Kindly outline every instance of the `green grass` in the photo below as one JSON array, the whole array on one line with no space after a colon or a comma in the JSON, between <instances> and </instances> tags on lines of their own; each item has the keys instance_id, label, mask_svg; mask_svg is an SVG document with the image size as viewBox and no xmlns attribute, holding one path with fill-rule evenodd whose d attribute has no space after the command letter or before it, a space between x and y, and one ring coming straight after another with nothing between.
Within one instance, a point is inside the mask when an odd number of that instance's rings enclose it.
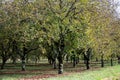
<instances>
[{"instance_id":1,"label":"green grass","mask_svg":"<svg viewBox=\"0 0 120 80\"><path fill-rule=\"evenodd\" d=\"M93 70L91 70L79 73L74 73L67 76L62 76L56 77L45 79L43 80L101 80L105 78L113 77L120 76L120 65L116 65L118 66L110 67L103 68L96 70L91 71Z\"/></svg>"},{"instance_id":2,"label":"green grass","mask_svg":"<svg viewBox=\"0 0 120 80\"><path fill-rule=\"evenodd\" d=\"M17 80L21 78L22 77L30 77L30 75L21 75L14 74L10 75L4 75L0 76L0 80ZM31 76L33 76L32 74Z\"/></svg>"}]
</instances>

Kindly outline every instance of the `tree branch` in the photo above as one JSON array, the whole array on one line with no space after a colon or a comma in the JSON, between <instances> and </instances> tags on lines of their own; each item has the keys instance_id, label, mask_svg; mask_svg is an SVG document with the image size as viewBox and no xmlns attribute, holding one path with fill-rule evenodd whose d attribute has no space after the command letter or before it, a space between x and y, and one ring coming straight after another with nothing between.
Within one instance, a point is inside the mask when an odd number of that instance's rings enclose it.
<instances>
[{"instance_id":1,"label":"tree branch","mask_svg":"<svg viewBox=\"0 0 120 80\"><path fill-rule=\"evenodd\" d=\"M75 0L71 5L68 10L66 14L62 20L62 21L67 17L68 17L71 11L77 8L74 8L74 6L77 1L78 0Z\"/></svg>"}]
</instances>

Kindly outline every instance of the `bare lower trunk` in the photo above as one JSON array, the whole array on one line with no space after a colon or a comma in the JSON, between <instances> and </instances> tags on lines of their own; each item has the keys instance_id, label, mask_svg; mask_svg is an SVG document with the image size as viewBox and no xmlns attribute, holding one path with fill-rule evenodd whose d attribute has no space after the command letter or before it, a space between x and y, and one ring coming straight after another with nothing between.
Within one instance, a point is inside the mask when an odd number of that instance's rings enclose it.
<instances>
[{"instance_id":1,"label":"bare lower trunk","mask_svg":"<svg viewBox=\"0 0 120 80\"><path fill-rule=\"evenodd\" d=\"M63 74L63 63L59 63L59 67L58 74Z\"/></svg>"},{"instance_id":2,"label":"bare lower trunk","mask_svg":"<svg viewBox=\"0 0 120 80\"><path fill-rule=\"evenodd\" d=\"M96 62L98 62L98 58L96 58Z\"/></svg>"},{"instance_id":3,"label":"bare lower trunk","mask_svg":"<svg viewBox=\"0 0 120 80\"><path fill-rule=\"evenodd\" d=\"M90 70L90 65L89 61L90 61L89 57L84 54L84 63L86 66L87 71L89 68Z\"/></svg>"},{"instance_id":4,"label":"bare lower trunk","mask_svg":"<svg viewBox=\"0 0 120 80\"><path fill-rule=\"evenodd\" d=\"M111 57L111 66L113 66L113 59Z\"/></svg>"},{"instance_id":5,"label":"bare lower trunk","mask_svg":"<svg viewBox=\"0 0 120 80\"><path fill-rule=\"evenodd\" d=\"M22 59L22 71L25 71L25 56L23 56Z\"/></svg>"},{"instance_id":6,"label":"bare lower trunk","mask_svg":"<svg viewBox=\"0 0 120 80\"><path fill-rule=\"evenodd\" d=\"M52 64L52 60L48 58L48 63L51 64Z\"/></svg>"},{"instance_id":7,"label":"bare lower trunk","mask_svg":"<svg viewBox=\"0 0 120 80\"><path fill-rule=\"evenodd\" d=\"M76 60L76 64L80 63L79 62L79 57L77 57Z\"/></svg>"},{"instance_id":8,"label":"bare lower trunk","mask_svg":"<svg viewBox=\"0 0 120 80\"><path fill-rule=\"evenodd\" d=\"M5 64L7 60L5 59L2 60L1 69L4 69Z\"/></svg>"},{"instance_id":9,"label":"bare lower trunk","mask_svg":"<svg viewBox=\"0 0 120 80\"><path fill-rule=\"evenodd\" d=\"M12 64L15 64L16 62L16 58L13 58L12 60Z\"/></svg>"},{"instance_id":10,"label":"bare lower trunk","mask_svg":"<svg viewBox=\"0 0 120 80\"><path fill-rule=\"evenodd\" d=\"M76 65L76 58L74 54L73 59L73 66L75 69Z\"/></svg>"},{"instance_id":11,"label":"bare lower trunk","mask_svg":"<svg viewBox=\"0 0 120 80\"><path fill-rule=\"evenodd\" d=\"M101 55L101 67L104 67L104 62L103 55Z\"/></svg>"},{"instance_id":12,"label":"bare lower trunk","mask_svg":"<svg viewBox=\"0 0 120 80\"><path fill-rule=\"evenodd\" d=\"M56 58L53 62L53 68L56 69L57 69Z\"/></svg>"},{"instance_id":13,"label":"bare lower trunk","mask_svg":"<svg viewBox=\"0 0 120 80\"><path fill-rule=\"evenodd\" d=\"M67 64L69 60L69 56L67 54L66 58L66 62Z\"/></svg>"},{"instance_id":14,"label":"bare lower trunk","mask_svg":"<svg viewBox=\"0 0 120 80\"><path fill-rule=\"evenodd\" d=\"M58 68L58 74L63 74L63 60L61 56L59 57L58 58L58 63L59 61Z\"/></svg>"},{"instance_id":15,"label":"bare lower trunk","mask_svg":"<svg viewBox=\"0 0 120 80\"><path fill-rule=\"evenodd\" d=\"M88 58L86 61L86 69L90 69L90 65L89 60Z\"/></svg>"}]
</instances>

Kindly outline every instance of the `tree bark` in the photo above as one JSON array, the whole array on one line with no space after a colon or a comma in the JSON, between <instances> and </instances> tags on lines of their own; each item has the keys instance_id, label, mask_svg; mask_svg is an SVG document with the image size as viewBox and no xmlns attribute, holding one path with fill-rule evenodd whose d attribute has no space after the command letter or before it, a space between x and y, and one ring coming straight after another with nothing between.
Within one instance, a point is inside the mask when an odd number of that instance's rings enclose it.
<instances>
[{"instance_id":1,"label":"tree bark","mask_svg":"<svg viewBox=\"0 0 120 80\"><path fill-rule=\"evenodd\" d=\"M26 60L25 62L27 53L27 49L24 44L23 51L23 52L21 56L22 61L22 65L21 68L22 66L22 71L25 71L26 65L25 64Z\"/></svg>"},{"instance_id":2,"label":"tree bark","mask_svg":"<svg viewBox=\"0 0 120 80\"><path fill-rule=\"evenodd\" d=\"M90 70L90 65L89 61L90 61L88 57L84 54L84 62L86 66L87 71L89 68Z\"/></svg>"},{"instance_id":3,"label":"tree bark","mask_svg":"<svg viewBox=\"0 0 120 80\"><path fill-rule=\"evenodd\" d=\"M98 62L98 58L96 58L96 62Z\"/></svg>"},{"instance_id":4,"label":"tree bark","mask_svg":"<svg viewBox=\"0 0 120 80\"><path fill-rule=\"evenodd\" d=\"M52 63L52 59L50 58L48 58L48 62L51 66Z\"/></svg>"},{"instance_id":5,"label":"tree bark","mask_svg":"<svg viewBox=\"0 0 120 80\"><path fill-rule=\"evenodd\" d=\"M111 60L111 66L113 66L113 59L111 58L110 62Z\"/></svg>"},{"instance_id":6,"label":"tree bark","mask_svg":"<svg viewBox=\"0 0 120 80\"><path fill-rule=\"evenodd\" d=\"M53 68L56 69L57 69L56 59L54 59L53 64Z\"/></svg>"},{"instance_id":7,"label":"tree bark","mask_svg":"<svg viewBox=\"0 0 120 80\"><path fill-rule=\"evenodd\" d=\"M4 69L5 64L7 60L8 59L2 59L1 69Z\"/></svg>"},{"instance_id":8,"label":"tree bark","mask_svg":"<svg viewBox=\"0 0 120 80\"><path fill-rule=\"evenodd\" d=\"M91 68L90 67L89 59L87 59L86 62L86 68L87 70Z\"/></svg>"},{"instance_id":9,"label":"tree bark","mask_svg":"<svg viewBox=\"0 0 120 80\"><path fill-rule=\"evenodd\" d=\"M120 57L118 55L118 64L120 64Z\"/></svg>"},{"instance_id":10,"label":"tree bark","mask_svg":"<svg viewBox=\"0 0 120 80\"><path fill-rule=\"evenodd\" d=\"M104 55L102 53L101 58L101 67L104 67L104 61L103 57Z\"/></svg>"},{"instance_id":11,"label":"tree bark","mask_svg":"<svg viewBox=\"0 0 120 80\"><path fill-rule=\"evenodd\" d=\"M80 63L79 62L79 57L77 57L76 60L76 64Z\"/></svg>"},{"instance_id":12,"label":"tree bark","mask_svg":"<svg viewBox=\"0 0 120 80\"><path fill-rule=\"evenodd\" d=\"M25 56L22 56L22 71L25 71Z\"/></svg>"},{"instance_id":13,"label":"tree bark","mask_svg":"<svg viewBox=\"0 0 120 80\"><path fill-rule=\"evenodd\" d=\"M66 62L67 64L69 60L69 56L67 54L66 58Z\"/></svg>"},{"instance_id":14,"label":"tree bark","mask_svg":"<svg viewBox=\"0 0 120 80\"><path fill-rule=\"evenodd\" d=\"M75 69L76 65L76 58L74 54L73 56L73 66Z\"/></svg>"},{"instance_id":15,"label":"tree bark","mask_svg":"<svg viewBox=\"0 0 120 80\"><path fill-rule=\"evenodd\" d=\"M64 41L64 37L66 36L62 33L63 29L62 31L62 26L59 26L60 30L59 38L60 36L60 38L57 44L58 46L57 51L59 52L58 55L58 64L59 62L58 67L58 74L63 74L63 62L64 48L65 46ZM61 20L60 22L62 22Z\"/></svg>"},{"instance_id":16,"label":"tree bark","mask_svg":"<svg viewBox=\"0 0 120 80\"><path fill-rule=\"evenodd\" d=\"M58 59L58 64L59 62L58 67L58 74L63 74L63 60L62 56L59 56Z\"/></svg>"},{"instance_id":17,"label":"tree bark","mask_svg":"<svg viewBox=\"0 0 120 80\"><path fill-rule=\"evenodd\" d=\"M16 62L16 58L13 57L12 60L12 64L15 64Z\"/></svg>"}]
</instances>

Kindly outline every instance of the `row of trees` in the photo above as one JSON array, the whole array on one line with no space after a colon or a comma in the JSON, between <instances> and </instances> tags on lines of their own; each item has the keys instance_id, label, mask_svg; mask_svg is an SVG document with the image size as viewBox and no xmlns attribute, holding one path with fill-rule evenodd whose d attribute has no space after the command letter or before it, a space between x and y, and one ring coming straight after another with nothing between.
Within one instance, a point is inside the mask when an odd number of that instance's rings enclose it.
<instances>
[{"instance_id":1,"label":"row of trees","mask_svg":"<svg viewBox=\"0 0 120 80\"><path fill-rule=\"evenodd\" d=\"M114 5L111 5L111 2L106 0L102 1L92 0L40 0L32 1L32 2L28 0L13 0L15 1L5 2L1 2L0 9L0 54L2 61L1 69L3 69L6 62L10 58L15 62L17 58L20 58L22 63L22 69L24 72L25 68L25 62L31 58L29 57L35 57L36 61L39 57L40 55L47 57L49 62L54 64L54 68L56 68L56 60L58 60L58 73L61 74L63 73L63 62L65 55L67 59L67 57L71 56L73 57L74 65L78 62L79 57L75 57L81 55L84 57L84 58L87 70L88 68L89 70L89 62L91 58L91 56L95 58L97 58L101 57L102 66L104 66L104 60L107 59L111 59L111 62L113 58L117 57L120 63L120 54L119 56L120 48L120 31L119 33L120 28L119 23L120 25L119 19L116 18L114 9Z\"/></svg>"}]
</instances>

